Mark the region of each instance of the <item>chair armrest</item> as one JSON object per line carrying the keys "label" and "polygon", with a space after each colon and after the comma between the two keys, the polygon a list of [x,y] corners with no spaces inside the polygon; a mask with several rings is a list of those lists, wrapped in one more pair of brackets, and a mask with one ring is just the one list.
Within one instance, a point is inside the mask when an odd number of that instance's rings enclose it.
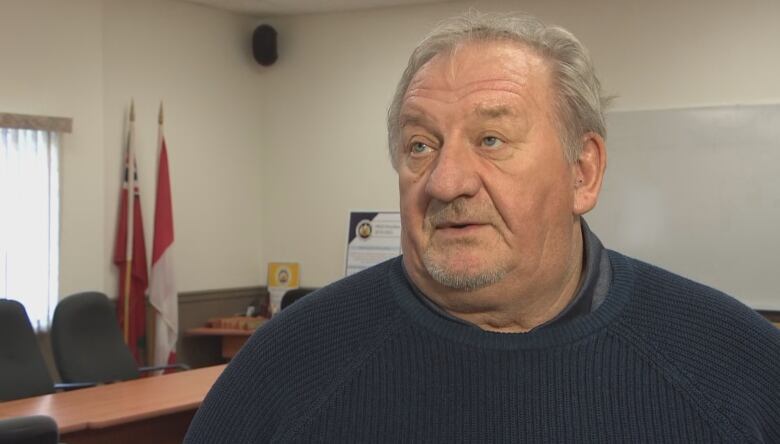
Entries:
{"label": "chair armrest", "polygon": [[57,389],[68,390],[81,388],[92,387],[98,385],[98,382],[74,382],[72,383],[55,383],[53,388]]}
{"label": "chair armrest", "polygon": [[174,369],[185,370],[190,370],[190,368],[187,364],[178,363],[174,364],[159,366],[155,366],[139,367],[137,371],[144,373],[162,370]]}

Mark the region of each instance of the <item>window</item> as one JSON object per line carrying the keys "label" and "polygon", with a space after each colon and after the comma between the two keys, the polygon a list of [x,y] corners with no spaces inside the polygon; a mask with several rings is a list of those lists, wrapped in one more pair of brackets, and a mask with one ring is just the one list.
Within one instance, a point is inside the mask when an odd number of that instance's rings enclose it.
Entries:
{"label": "window", "polygon": [[58,300],[59,240],[59,155],[60,135],[58,131],[24,128],[8,128],[7,115],[0,114],[0,297],[20,301],[25,307],[35,329],[48,329],[52,314]]}

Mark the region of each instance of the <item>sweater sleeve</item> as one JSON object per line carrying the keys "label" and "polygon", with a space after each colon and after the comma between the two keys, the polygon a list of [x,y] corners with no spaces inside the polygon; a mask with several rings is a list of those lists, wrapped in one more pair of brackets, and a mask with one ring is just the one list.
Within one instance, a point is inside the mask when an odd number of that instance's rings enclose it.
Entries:
{"label": "sweater sleeve", "polygon": [[718,291],[649,265],[637,261],[636,301],[624,316],[622,323],[627,336],[662,368],[668,378],[695,399],[706,416],[732,429],[739,442],[780,442],[780,331],[764,318],[735,299]]}
{"label": "sweater sleeve", "polygon": [[289,382],[285,380],[285,370],[289,376],[290,369],[285,368],[283,350],[278,344],[283,341],[284,328],[275,320],[270,322],[257,331],[234,358],[209,392],[193,419],[185,439],[185,443],[207,443],[268,442],[275,432],[279,422],[288,412],[284,411],[287,398],[292,395]]}

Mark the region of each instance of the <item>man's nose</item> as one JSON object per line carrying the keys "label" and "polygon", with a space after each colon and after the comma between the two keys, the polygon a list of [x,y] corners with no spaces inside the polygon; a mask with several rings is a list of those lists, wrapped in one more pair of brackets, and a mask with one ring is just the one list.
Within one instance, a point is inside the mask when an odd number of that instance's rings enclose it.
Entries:
{"label": "man's nose", "polygon": [[466,143],[460,142],[456,143],[446,143],[441,147],[432,170],[428,178],[425,191],[433,198],[443,202],[450,202],[459,197],[471,197],[477,194],[481,185],[481,181],[476,169],[478,160],[475,154]]}

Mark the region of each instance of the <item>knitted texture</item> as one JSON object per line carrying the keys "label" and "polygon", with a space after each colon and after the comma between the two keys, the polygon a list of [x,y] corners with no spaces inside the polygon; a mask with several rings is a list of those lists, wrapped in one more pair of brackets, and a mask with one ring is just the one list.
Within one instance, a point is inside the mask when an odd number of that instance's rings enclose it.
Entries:
{"label": "knitted texture", "polygon": [[291,306],[256,332],[217,381],[193,420],[185,443],[319,442],[404,443],[488,443],[519,442],[546,443],[780,443],[780,331],[744,305],[716,290],[610,251],[613,278],[607,300],[594,312],[562,324],[541,328],[526,334],[505,334],[482,331],[441,318],[414,297],[397,258],[330,285]]}

